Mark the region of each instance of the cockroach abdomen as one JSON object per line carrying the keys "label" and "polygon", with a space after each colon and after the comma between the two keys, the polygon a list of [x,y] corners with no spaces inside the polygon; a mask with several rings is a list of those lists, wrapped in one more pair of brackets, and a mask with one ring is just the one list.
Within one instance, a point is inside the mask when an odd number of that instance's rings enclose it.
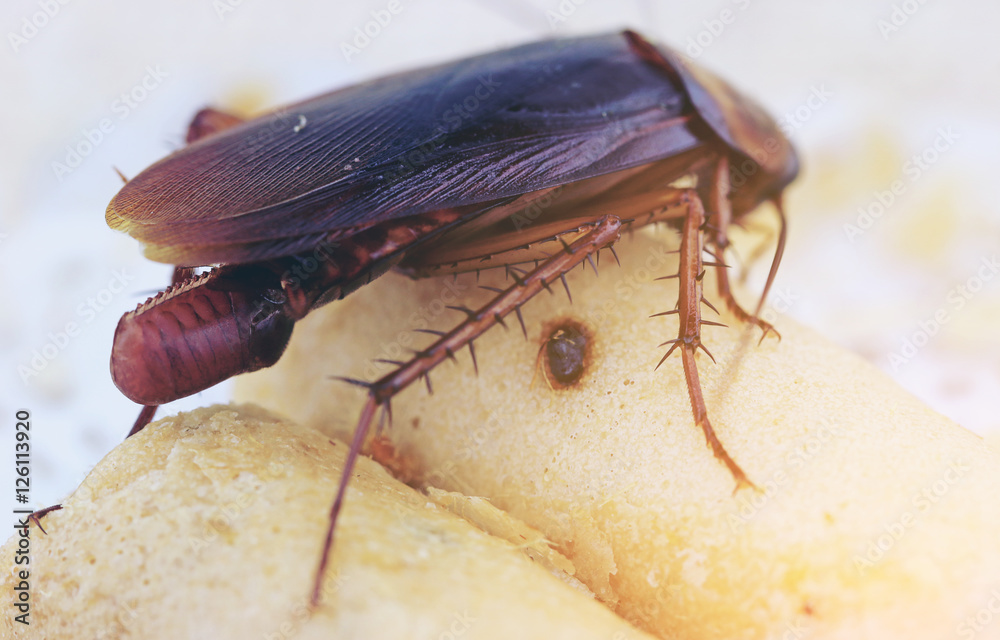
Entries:
{"label": "cockroach abdomen", "polygon": [[259,293],[218,289],[207,286],[213,278],[213,274],[205,274],[174,287],[148,301],[121,319],[116,330],[111,361],[112,378],[123,394],[139,404],[157,405],[201,391],[235,375],[271,366],[282,354],[291,335],[294,323],[281,306]]}

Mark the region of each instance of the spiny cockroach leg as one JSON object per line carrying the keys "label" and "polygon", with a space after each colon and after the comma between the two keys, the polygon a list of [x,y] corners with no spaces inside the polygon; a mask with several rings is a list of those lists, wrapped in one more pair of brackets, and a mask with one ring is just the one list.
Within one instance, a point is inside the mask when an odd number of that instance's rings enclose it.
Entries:
{"label": "spiny cockroach leg", "polygon": [[41,531],[47,535],[47,532],[42,525],[40,521],[42,517],[43,517],[49,513],[55,511],[62,510],[63,506],[61,504],[57,504],[35,511],[28,516],[28,520],[37,525]]}
{"label": "spiny cockroach leg", "polygon": [[499,315],[499,313],[494,313],[494,318],[495,322],[499,325],[505,330],[509,330],[502,316]]}
{"label": "spiny cockroach leg", "polygon": [[351,379],[345,381],[367,388],[367,397],[348,452],[337,493],[330,513],[327,533],[316,575],[311,600],[312,607],[319,603],[323,577],[330,558],[336,524],[355,462],[369,431],[376,409],[387,404],[393,396],[427,373],[454,352],[466,345],[497,323],[497,319],[513,312],[517,313],[524,330],[524,324],[520,314],[520,306],[544,289],[552,282],[600,249],[611,245],[620,238],[621,220],[615,216],[605,216],[567,248],[542,262],[539,267],[521,277],[511,269],[507,270],[516,282],[477,311],[457,307],[468,316],[465,320],[396,370],[371,383],[367,383]]}
{"label": "spiny cockroach leg", "polygon": [[709,210],[711,214],[711,223],[705,225],[710,234],[711,253],[715,262],[705,264],[716,267],[717,282],[719,294],[732,314],[741,322],[755,325],[762,330],[761,343],[768,333],[773,332],[780,340],[780,335],[771,324],[758,317],[772,281],[784,247],[784,224],[782,224],[782,234],[769,277],[759,302],[755,313],[751,314],[742,308],[733,296],[725,263],[724,254],[729,245],[727,230],[732,222],[731,204],[729,198],[730,187],[728,158],[724,156],[716,164],[715,170],[709,192]]}
{"label": "spiny cockroach leg", "polygon": [[[716,270],[719,295],[725,302],[727,307],[734,316],[741,322],[755,325],[763,331],[758,344],[766,337],[768,333],[773,333],[780,339],[780,334],[772,325],[755,314],[751,314],[743,309],[733,296],[727,273],[724,267]],[[766,292],[761,298],[756,314],[760,312],[760,308],[766,296]],[[713,252],[716,258],[721,258],[721,252],[717,253]]]}
{"label": "spiny cockroach leg", "polygon": [[682,232],[680,252],[678,313],[679,321],[678,338],[659,345],[672,344],[657,366],[658,368],[676,349],[680,349],[691,406],[696,425],[701,427],[714,456],[724,464],[737,482],[737,490],[745,486],[754,486],[740,467],[729,455],[718,438],[709,420],[700,382],[695,356],[697,349],[701,348],[714,362],[714,358],[701,342],[700,330],[705,321],[701,320],[702,288],[702,261],[703,237],[701,229],[705,214],[703,204],[695,191],[688,191],[688,212]]}
{"label": "spiny cockroach leg", "polygon": [[656,313],[649,316],[651,318],[658,317],[662,317],[670,315],[678,314],[680,309],[675,309],[668,311]]}
{"label": "spiny cockroach leg", "polygon": [[561,274],[560,277],[570,304],[572,304],[572,296],[570,292],[569,286],[564,274]]}
{"label": "spiny cockroach leg", "polygon": [[756,488],[736,462],[729,455],[715,433],[710,423],[701,389],[697,366],[694,356],[695,348],[686,344],[681,347],[682,360],[693,412],[696,424],[702,427],[707,441],[712,450],[715,457],[725,464],[736,481],[737,485],[734,492],[744,487]]}
{"label": "spiny cockroach leg", "polygon": [[474,341],[470,339],[467,345],[469,349],[471,358],[476,376],[478,377],[479,373],[479,369],[474,347]]}
{"label": "spiny cockroach leg", "polygon": [[522,329],[523,336],[527,341],[526,327],[524,321],[523,316],[520,309],[520,304],[513,309],[519,321],[520,326]]}
{"label": "spiny cockroach leg", "polygon": [[701,302],[704,304],[714,312],[718,315],[721,315],[716,307],[707,299],[703,297],[702,296]]}

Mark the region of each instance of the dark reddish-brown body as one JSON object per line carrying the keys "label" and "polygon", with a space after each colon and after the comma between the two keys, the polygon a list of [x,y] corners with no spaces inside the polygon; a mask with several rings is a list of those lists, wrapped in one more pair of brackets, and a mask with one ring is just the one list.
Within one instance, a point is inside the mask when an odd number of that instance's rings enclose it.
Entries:
{"label": "dark reddish-brown body", "polygon": [[[538,43],[392,76],[330,93],[245,122],[217,111],[204,110],[191,125],[187,146],[131,179],[107,207],[107,222],[144,242],[148,257],[186,267],[220,265],[209,273],[180,282],[121,318],[110,363],[115,384],[131,399],[150,407],[197,392],[233,375],[270,366],[281,356],[296,321],[317,307],[341,297],[393,267],[415,276],[533,262],[534,268],[513,276],[514,284],[467,318],[394,372],[375,382],[356,381],[369,391],[336,501],[314,593],[316,598],[350,468],[379,406],[507,315],[572,268],[617,240],[621,227],[665,220],[682,232],[679,300],[673,312],[679,316],[678,336],[670,350],[680,347],[694,414],[713,451],[741,485],[750,481],[728,455],[708,421],[694,357],[701,344],[702,261],[706,249],[721,266],[729,225],[766,200],[776,202],[799,168],[792,147],[764,111],[718,78],[628,32]],[[719,269],[719,295],[740,319],[771,329],[733,300],[724,269]],[[768,286],[781,255],[782,234]]]}

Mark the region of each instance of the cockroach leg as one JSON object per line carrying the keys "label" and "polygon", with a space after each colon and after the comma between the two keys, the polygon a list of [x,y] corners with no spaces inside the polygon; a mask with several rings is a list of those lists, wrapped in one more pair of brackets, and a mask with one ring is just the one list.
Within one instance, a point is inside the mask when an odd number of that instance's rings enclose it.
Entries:
{"label": "cockroach leg", "polygon": [[785,247],[787,236],[787,228],[786,219],[783,208],[782,195],[779,193],[772,198],[772,202],[774,206],[779,219],[780,226],[777,244],[767,279],[762,294],[755,311],[755,316],[759,316],[763,303],[766,298],[773,283],[776,273],[781,261]]}
{"label": "cockroach leg", "polygon": [[761,343],[768,333],[773,332],[780,340],[780,335],[771,324],[758,317],[777,268],[784,245],[783,239],[779,240],[779,245],[766,286],[754,314],[747,312],[736,300],[732,293],[727,270],[724,261],[725,252],[729,245],[727,231],[732,222],[732,212],[729,197],[730,188],[729,175],[729,161],[727,156],[721,156],[715,167],[712,183],[709,188],[709,242],[712,246],[710,252],[713,256],[716,269],[718,292],[732,314],[741,322],[755,325],[762,330]]}
{"label": "cockroach leg", "polygon": [[57,504],[35,511],[28,516],[28,520],[35,523],[41,531],[47,535],[47,532],[41,524],[40,519],[51,512],[63,509],[62,504]]}
{"label": "cockroach leg", "polygon": [[356,459],[366,439],[377,409],[387,406],[392,397],[418,379],[426,377],[429,371],[497,323],[502,318],[512,312],[518,312],[520,306],[600,249],[611,245],[619,239],[622,222],[615,216],[607,216],[592,225],[590,230],[560,252],[547,259],[536,268],[522,276],[510,270],[514,283],[477,311],[460,308],[467,316],[465,320],[396,370],[371,383],[347,380],[367,388],[367,397],[346,458],[337,493],[330,512],[326,538],[315,578],[311,601],[313,607],[319,603],[323,576],[329,561],[337,521]]}
{"label": "cockroach leg", "polygon": [[189,144],[198,140],[225,130],[244,122],[244,118],[209,107],[201,109],[191,120],[186,135],[185,142]]}
{"label": "cockroach leg", "polygon": [[688,211],[682,232],[679,273],[679,292],[677,312],[679,323],[678,338],[665,343],[672,344],[657,366],[661,365],[676,349],[680,348],[686,382],[695,423],[700,426],[715,457],[727,467],[737,484],[736,489],[754,486],[739,465],[730,457],[715,432],[709,420],[700,382],[695,356],[697,349],[702,349],[714,362],[714,358],[702,343],[700,335],[701,325],[706,323],[701,318],[701,305],[704,301],[702,278],[704,272],[702,264],[704,209],[701,199],[695,191],[686,191]]}
{"label": "cockroach leg", "polygon": [[141,410],[126,438],[133,436],[140,431],[152,421],[158,409],[158,405],[143,405]]}

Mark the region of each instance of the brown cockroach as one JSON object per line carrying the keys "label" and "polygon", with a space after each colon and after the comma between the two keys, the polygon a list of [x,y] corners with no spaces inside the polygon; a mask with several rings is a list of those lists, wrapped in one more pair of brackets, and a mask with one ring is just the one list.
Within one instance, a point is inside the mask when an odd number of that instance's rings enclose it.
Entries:
{"label": "brown cockroach", "polygon": [[[351,470],[380,406],[385,411],[394,395],[513,312],[524,326],[520,306],[618,238],[623,227],[658,222],[674,225],[681,234],[677,308],[657,315],[678,315],[679,331],[660,363],[679,348],[695,421],[715,455],[729,470],[739,486],[752,484],[713,431],[702,394],[694,354],[703,349],[701,308],[703,268],[717,267],[719,297],[741,321],[770,332],[771,326],[735,302],[723,262],[729,226],[766,200],[777,204],[782,228],[761,303],[770,287],[784,247],[785,225],[779,197],[798,172],[797,154],[764,110],[720,79],[629,30],[621,33],[540,42],[378,79],[329,93],[247,121],[213,110],[202,110],[190,127],[187,145],[129,180],[107,207],[108,224],[143,241],[147,257],[179,266],[173,285],[120,319],[111,358],[112,377],[123,394],[146,407],[132,432],[150,421],[155,406],[198,392],[234,375],[267,367],[281,357],[295,322],[319,306],[341,298],[393,267],[415,276],[535,262],[522,276],[511,270],[513,284],[478,310],[463,309],[466,319],[394,371],[373,382],[353,380],[368,391],[333,506],[311,599],[316,603]],[[216,265],[212,271],[194,276],[188,267]],[[522,215],[543,198],[546,207]]]}

